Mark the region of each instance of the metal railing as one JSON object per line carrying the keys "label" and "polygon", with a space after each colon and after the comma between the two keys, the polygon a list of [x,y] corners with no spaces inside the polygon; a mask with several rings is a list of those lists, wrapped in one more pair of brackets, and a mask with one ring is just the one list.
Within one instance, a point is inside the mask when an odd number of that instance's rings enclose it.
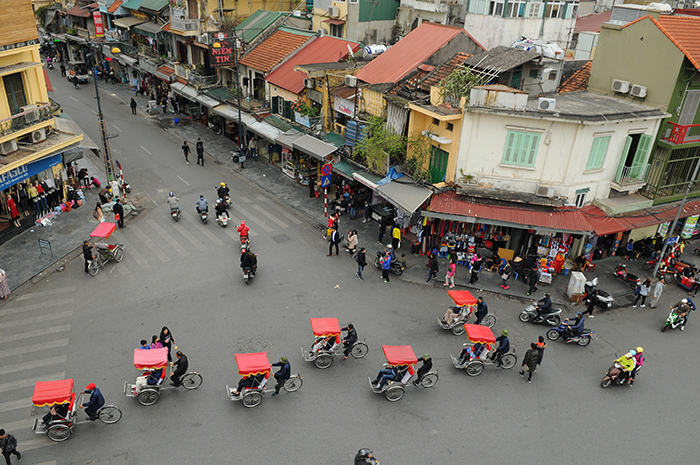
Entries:
{"label": "metal railing", "polygon": [[192,86],[198,89],[203,88],[210,87],[216,85],[218,81],[218,77],[214,75],[215,76],[206,76],[198,74],[194,71],[190,70],[188,81]]}
{"label": "metal railing", "polygon": [[190,19],[171,17],[171,30],[175,30],[179,31],[188,32],[194,31],[198,33],[200,32],[200,19]]}
{"label": "metal railing", "polygon": [[143,44],[139,44],[138,49],[138,53],[145,56],[158,60],[160,59],[160,57],[156,50],[154,50],[151,46]]}
{"label": "metal railing", "polygon": [[621,185],[628,184],[634,184],[646,181],[650,168],[651,164],[641,165],[625,166],[624,163],[620,163],[615,177],[613,181],[614,182]]}
{"label": "metal railing", "polygon": [[50,103],[41,102],[37,102],[38,107],[34,109],[28,110],[11,116],[11,117],[0,120],[0,137],[6,136],[30,127],[48,120],[52,118]]}
{"label": "metal railing", "polygon": [[118,42],[118,47],[121,51],[121,52],[135,57],[139,53],[139,49],[135,46],[130,45],[122,42]]}
{"label": "metal railing", "polygon": [[[696,142],[700,141],[700,130],[693,131],[694,128],[700,128],[700,124],[682,125],[672,122],[668,122],[671,126],[671,131],[668,137],[664,137],[665,140],[678,145],[688,142]],[[690,134],[692,131],[694,134]]]}

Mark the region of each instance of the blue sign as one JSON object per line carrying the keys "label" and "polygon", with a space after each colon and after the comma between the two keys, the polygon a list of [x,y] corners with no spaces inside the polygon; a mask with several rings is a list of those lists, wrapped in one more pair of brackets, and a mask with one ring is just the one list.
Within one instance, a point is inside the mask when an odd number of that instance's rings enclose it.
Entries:
{"label": "blue sign", "polygon": [[53,156],[45,158],[26,164],[14,169],[1,174],[0,175],[0,191],[4,190],[32,176],[57,165],[62,162],[62,158],[61,153]]}
{"label": "blue sign", "polygon": [[672,237],[668,239],[667,238],[666,244],[669,245],[673,245],[677,243],[679,238],[678,236],[674,236],[676,237]]}
{"label": "blue sign", "polygon": [[330,185],[331,183],[331,175],[326,175],[321,177],[321,187],[324,188]]}

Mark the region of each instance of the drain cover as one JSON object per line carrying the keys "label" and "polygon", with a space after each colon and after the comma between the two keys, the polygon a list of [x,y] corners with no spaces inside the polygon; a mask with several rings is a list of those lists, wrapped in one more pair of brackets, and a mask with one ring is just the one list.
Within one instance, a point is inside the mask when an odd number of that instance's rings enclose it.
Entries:
{"label": "drain cover", "polygon": [[287,235],[283,234],[280,235],[272,237],[273,240],[278,243],[283,243],[288,241],[291,240]]}

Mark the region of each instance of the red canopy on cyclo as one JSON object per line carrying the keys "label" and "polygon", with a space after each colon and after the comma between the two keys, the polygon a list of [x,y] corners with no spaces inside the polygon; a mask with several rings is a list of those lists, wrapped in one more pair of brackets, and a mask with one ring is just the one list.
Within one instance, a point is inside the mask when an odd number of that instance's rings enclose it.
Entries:
{"label": "red canopy on cyclo", "polygon": [[141,349],[134,349],[134,360],[133,358],[134,366],[139,370],[155,370],[167,365],[167,361],[168,349],[164,347],[165,348],[159,348],[147,350]]}
{"label": "red canopy on cyclo", "polygon": [[117,226],[116,223],[102,222],[104,223],[100,223],[90,235],[90,237],[109,238],[114,231],[115,231]]}
{"label": "red canopy on cyclo", "polygon": [[479,342],[483,344],[494,343],[497,341],[493,333],[489,327],[480,325],[472,324],[465,324],[465,332],[469,340],[475,343]]}
{"label": "red canopy on cyclo", "polygon": [[324,337],[334,335],[340,335],[341,331],[338,320],[337,318],[311,318],[310,320],[314,336],[320,337]]}
{"label": "red canopy on cyclo", "polygon": [[33,404],[38,407],[65,404],[70,402],[73,391],[74,381],[73,379],[65,379],[67,380],[51,381],[40,381],[35,383],[35,387],[32,399]]}
{"label": "red canopy on cyclo", "polygon": [[266,352],[261,352],[259,353],[235,354],[236,363],[237,363],[240,375],[245,376],[256,375],[262,373],[266,373],[271,370],[271,366],[267,356]]}
{"label": "red canopy on cyclo", "polygon": [[413,365],[417,364],[417,358],[410,345],[400,346],[393,346],[383,345],[382,348],[388,363],[393,366],[404,365]]}
{"label": "red canopy on cyclo", "polygon": [[457,306],[463,307],[464,306],[477,306],[477,300],[469,291],[463,290],[453,291],[455,290],[449,290],[447,292]]}

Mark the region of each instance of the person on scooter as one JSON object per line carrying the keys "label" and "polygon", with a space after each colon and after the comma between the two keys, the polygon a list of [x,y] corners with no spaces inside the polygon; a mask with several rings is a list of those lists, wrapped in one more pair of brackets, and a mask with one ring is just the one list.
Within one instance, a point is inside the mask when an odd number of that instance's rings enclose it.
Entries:
{"label": "person on scooter", "polygon": [[394,263],[396,261],[396,257],[394,249],[392,245],[393,244],[388,244],[387,247],[388,248],[384,251],[386,255],[387,251],[388,252],[390,256],[391,260],[391,263]]}
{"label": "person on scooter", "polygon": [[580,336],[584,328],[585,319],[581,312],[576,312],[576,317],[573,322],[569,323],[569,318],[564,320],[563,324],[565,331],[566,342],[570,342],[574,336],[575,337]]}
{"label": "person on scooter", "polygon": [[545,293],[544,298],[538,301],[536,305],[536,314],[535,321],[539,321],[542,317],[542,314],[547,314],[551,313],[552,309],[552,302],[550,297],[550,293]]}
{"label": "person on scooter", "polygon": [[353,324],[349,324],[345,327],[341,328],[341,331],[345,331],[348,333],[342,341],[344,348],[344,354],[341,360],[346,360],[350,354],[354,345],[357,341],[357,333],[355,329]]}
{"label": "person on scooter", "polygon": [[217,219],[219,219],[222,215],[225,212],[228,217],[227,205],[225,201],[221,198],[220,197],[217,201],[215,208]]}
{"label": "person on scooter", "polygon": [[226,184],[227,183],[222,182],[217,190],[218,196],[220,199],[224,199],[229,196],[229,189]]}
{"label": "person on scooter", "polygon": [[202,194],[200,197],[197,201],[196,204],[196,208],[199,215],[203,212],[208,212],[208,205],[207,201]]}
{"label": "person on scooter", "polygon": [[246,225],[244,220],[242,220],[240,225],[238,226],[237,231],[239,234],[241,243],[249,241],[248,240],[249,229]]}
{"label": "person on scooter", "polygon": [[634,368],[630,374],[629,384],[631,387],[634,383],[637,374],[644,363],[645,359],[643,355],[643,347],[636,347],[636,353],[634,356],[635,364]]}
{"label": "person on scooter", "polygon": [[496,362],[499,367],[502,362],[502,356],[510,351],[510,345],[508,337],[508,331],[504,329],[501,334],[496,340],[499,344],[495,351],[491,356],[492,361]]}
{"label": "person on scooter", "polygon": [[371,450],[364,448],[359,450],[355,457],[354,462],[355,465],[363,465],[368,464],[372,465],[378,463],[372,454]]}
{"label": "person on scooter", "polygon": [[635,367],[635,359],[636,351],[632,349],[630,352],[615,360],[622,368],[622,370],[618,376],[612,379],[616,379],[621,376],[625,377],[629,376]]}
{"label": "person on scooter", "polygon": [[246,249],[242,249],[242,252],[240,262],[240,267],[244,269],[249,267],[255,275],[257,268],[257,255]]}
{"label": "person on scooter", "polygon": [[169,192],[169,196],[167,200],[167,204],[168,203],[170,207],[171,213],[174,211],[180,211],[179,204],[179,198],[175,197],[173,192]]}
{"label": "person on scooter", "polygon": [[685,302],[688,308],[685,313],[684,316],[684,320],[681,326],[681,331],[683,331],[685,326],[687,323],[690,312],[696,310],[696,307],[693,302],[692,299],[688,298],[687,299],[683,299],[683,302]]}

